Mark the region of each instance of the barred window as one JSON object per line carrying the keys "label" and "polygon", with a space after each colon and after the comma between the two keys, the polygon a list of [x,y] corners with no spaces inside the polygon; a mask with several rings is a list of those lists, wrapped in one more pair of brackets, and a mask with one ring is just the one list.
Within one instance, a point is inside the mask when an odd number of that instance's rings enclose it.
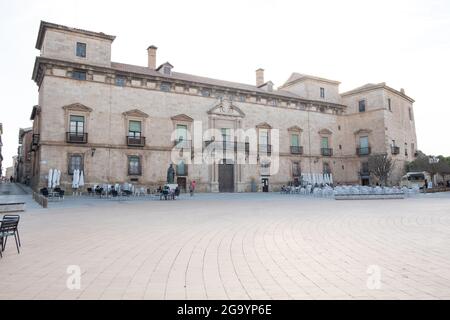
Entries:
{"label": "barred window", "polygon": [[141,175],[141,160],[139,156],[129,156],[128,159],[128,175]]}
{"label": "barred window", "polygon": [[69,154],[68,173],[69,175],[73,175],[75,169],[76,170],[84,170],[84,162],[83,155],[81,154]]}
{"label": "barred window", "polygon": [[118,76],[117,75],[116,80],[115,82],[117,86],[122,86],[123,88],[126,84],[126,78],[123,76]]}
{"label": "barred window", "polygon": [[162,84],[161,82],[160,89],[161,91],[165,91],[166,92],[170,91],[171,87],[170,83],[167,83],[163,82]]}
{"label": "barred window", "polygon": [[76,70],[72,72],[72,78],[78,80],[86,80],[86,73],[87,72],[83,71]]}

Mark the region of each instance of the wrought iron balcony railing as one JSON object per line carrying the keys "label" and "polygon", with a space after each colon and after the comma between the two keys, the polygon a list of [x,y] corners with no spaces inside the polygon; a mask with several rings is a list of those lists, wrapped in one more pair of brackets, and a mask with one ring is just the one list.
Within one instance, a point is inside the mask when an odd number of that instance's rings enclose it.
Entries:
{"label": "wrought iron balcony railing", "polygon": [[303,147],[301,146],[291,146],[290,148],[291,154],[295,154],[302,155],[303,153]]}
{"label": "wrought iron balcony railing", "polygon": [[359,147],[357,148],[356,149],[356,154],[359,156],[366,156],[371,154],[371,147]]}
{"label": "wrought iron balcony railing", "polygon": [[129,136],[126,137],[127,141],[127,145],[129,146],[136,147],[144,147],[145,145],[145,137]]}
{"label": "wrought iron balcony railing", "polygon": [[332,156],[333,154],[333,149],[331,148],[321,148],[321,155],[324,156]]}
{"label": "wrought iron balcony railing", "polygon": [[86,144],[88,141],[88,134],[86,133],[82,133],[66,132],[66,142],[69,143],[73,143]]}

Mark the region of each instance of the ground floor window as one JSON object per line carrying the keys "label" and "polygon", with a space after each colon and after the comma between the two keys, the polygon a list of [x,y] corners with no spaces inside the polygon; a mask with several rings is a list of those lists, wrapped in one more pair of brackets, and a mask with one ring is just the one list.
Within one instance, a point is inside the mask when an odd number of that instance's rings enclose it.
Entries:
{"label": "ground floor window", "polygon": [[84,170],[83,165],[83,155],[81,154],[69,154],[68,173],[69,175],[73,175],[74,171],[76,170],[80,170],[80,171]]}
{"label": "ground floor window", "polygon": [[128,175],[141,175],[142,173],[141,160],[139,156],[128,156]]}

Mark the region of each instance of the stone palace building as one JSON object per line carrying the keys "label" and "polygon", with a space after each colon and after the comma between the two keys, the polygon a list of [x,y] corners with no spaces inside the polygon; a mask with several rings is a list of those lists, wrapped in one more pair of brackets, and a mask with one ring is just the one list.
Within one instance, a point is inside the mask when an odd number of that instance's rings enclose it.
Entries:
{"label": "stone palace building", "polygon": [[[341,94],[338,81],[293,72],[285,83],[276,89],[271,81],[264,81],[264,70],[258,68],[254,85],[225,81],[177,72],[175,67],[168,62],[157,66],[157,47],[148,47],[148,66],[131,65],[111,61],[111,46],[116,37],[41,21],[36,47],[41,53],[36,59],[32,77],[39,89],[39,99],[31,114],[33,122],[31,183],[36,188],[46,185],[49,168],[62,170],[61,182],[68,188],[71,183],[73,170],[78,169],[84,170],[86,185],[129,182],[152,189],[165,183],[169,164],[174,163],[176,182],[183,188],[193,180],[197,182],[197,190],[211,192],[242,192],[254,190],[278,190],[281,185],[300,180],[302,173],[332,173],[335,183],[372,183],[367,163],[369,155],[388,153],[395,161],[395,168],[390,177],[390,183],[397,184],[404,171],[405,162],[414,160],[417,146],[412,99],[402,90],[395,90],[384,83],[368,84]],[[220,151],[213,162],[189,162],[197,154],[212,146]],[[233,133],[240,129],[255,132],[256,141],[238,139]],[[216,128],[218,133],[205,137],[202,132]],[[245,162],[254,154],[256,159],[255,163]],[[238,154],[244,154],[244,161],[237,161]],[[279,162],[276,171],[271,166],[274,161]],[[179,154],[179,160],[174,159],[174,154]],[[227,157],[219,158],[226,151]]]}

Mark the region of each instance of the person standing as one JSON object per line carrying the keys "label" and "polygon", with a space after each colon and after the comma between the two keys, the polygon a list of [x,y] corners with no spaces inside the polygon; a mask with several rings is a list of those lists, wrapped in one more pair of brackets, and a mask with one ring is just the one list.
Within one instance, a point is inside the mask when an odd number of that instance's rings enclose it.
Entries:
{"label": "person standing", "polygon": [[194,179],[190,184],[189,189],[191,198],[193,196],[195,191],[196,186],[196,182]]}

